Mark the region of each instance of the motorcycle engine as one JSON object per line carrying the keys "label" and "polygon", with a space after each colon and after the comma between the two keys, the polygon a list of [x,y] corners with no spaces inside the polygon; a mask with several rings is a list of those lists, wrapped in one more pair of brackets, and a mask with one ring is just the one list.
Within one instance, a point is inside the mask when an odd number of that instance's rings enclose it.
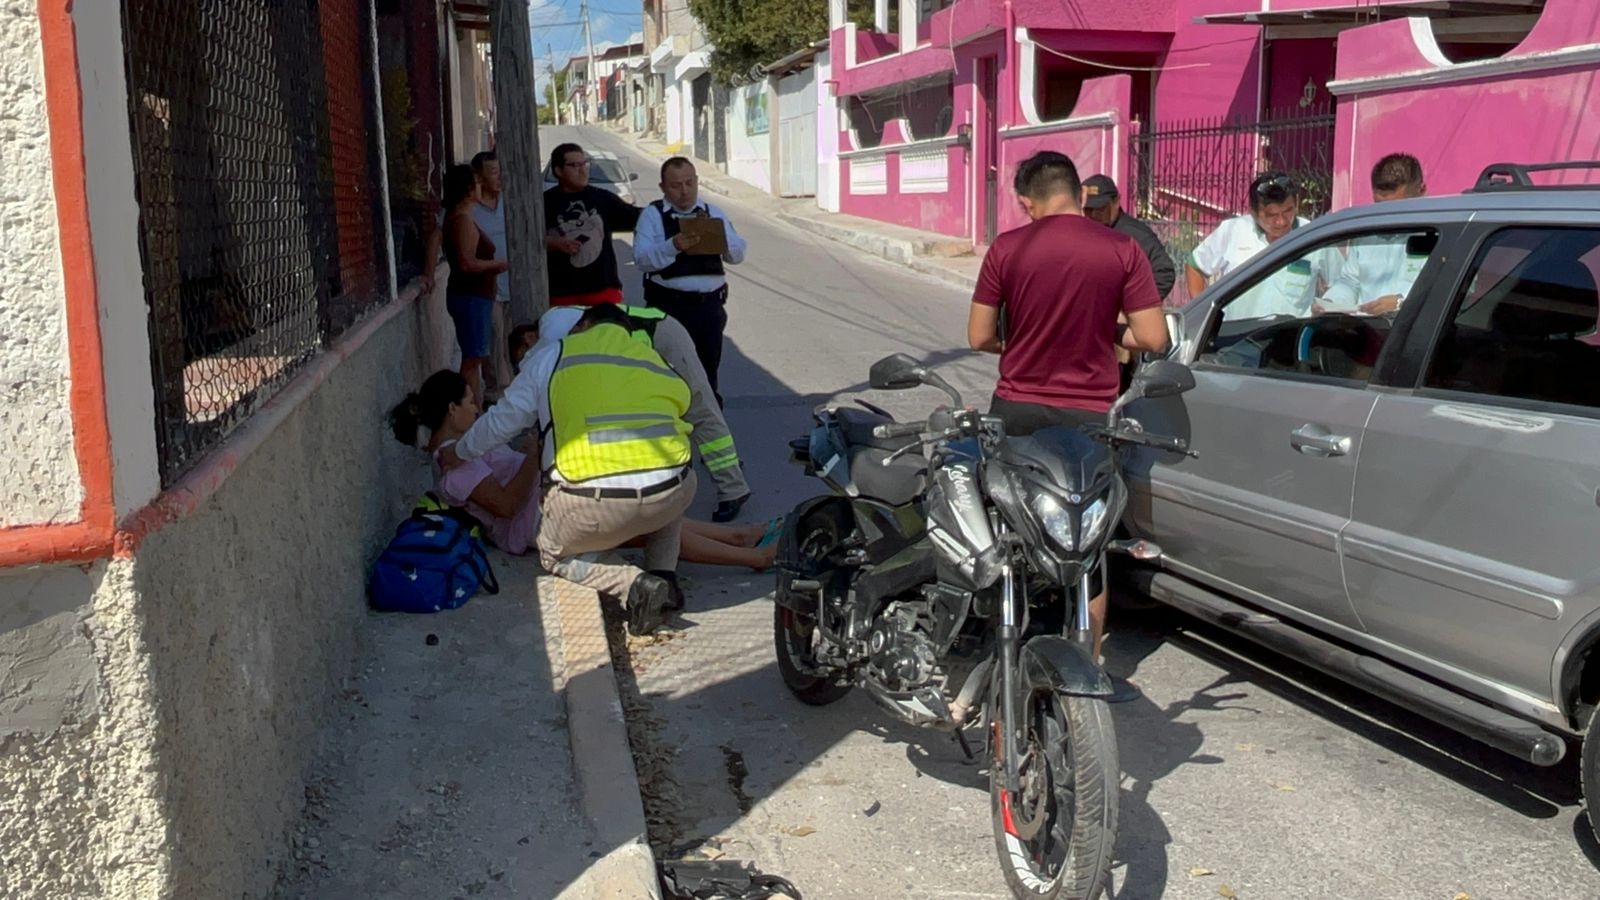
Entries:
{"label": "motorcycle engine", "polygon": [[875,678],[891,690],[901,691],[908,690],[927,684],[934,676],[936,654],[930,641],[916,625],[915,618],[909,611],[903,610],[878,619],[868,637],[869,665]]}

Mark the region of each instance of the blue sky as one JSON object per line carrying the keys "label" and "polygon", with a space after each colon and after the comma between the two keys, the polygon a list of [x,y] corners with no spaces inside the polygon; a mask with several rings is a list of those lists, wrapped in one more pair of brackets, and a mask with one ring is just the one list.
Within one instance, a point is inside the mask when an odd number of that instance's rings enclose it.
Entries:
{"label": "blue sky", "polygon": [[[580,0],[528,0],[534,54],[538,64],[537,94],[542,101],[553,47],[556,67],[562,68],[571,56],[583,54],[585,50],[582,27],[578,24],[580,17]],[[631,38],[639,41],[642,28],[642,3],[638,0],[589,0],[591,29],[596,52],[601,52],[607,47],[626,42]]]}

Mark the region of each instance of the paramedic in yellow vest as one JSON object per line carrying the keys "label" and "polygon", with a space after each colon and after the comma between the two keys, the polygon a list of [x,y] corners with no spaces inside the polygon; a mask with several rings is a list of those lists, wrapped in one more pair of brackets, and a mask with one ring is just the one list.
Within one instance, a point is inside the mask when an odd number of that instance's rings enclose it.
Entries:
{"label": "paramedic in yellow vest", "polygon": [[[660,624],[663,610],[683,606],[675,578],[683,515],[695,495],[696,477],[690,465],[689,388],[652,348],[630,334],[628,316],[614,304],[600,304],[586,311],[567,337],[531,352],[501,400],[488,410],[458,442],[439,455],[446,468],[502,445],[526,428],[537,426],[546,481],[538,543],[543,565],[549,572],[623,601],[633,634],[648,634]],[[645,536],[645,568],[602,561],[601,555],[637,537]]]}
{"label": "paramedic in yellow vest", "polygon": [[[691,436],[702,464],[714,483],[719,503],[712,516],[714,522],[728,522],[734,520],[751,494],[731,431],[707,378],[690,335],[679,322],[659,310],[647,307],[621,306],[630,319],[630,331],[647,342],[688,385],[691,392],[691,403],[686,417],[693,427]],[[520,364],[521,357],[541,345],[559,341],[567,335],[584,311],[585,307],[554,307],[541,316],[536,328],[518,331],[525,346],[511,346],[510,351],[513,364]]]}

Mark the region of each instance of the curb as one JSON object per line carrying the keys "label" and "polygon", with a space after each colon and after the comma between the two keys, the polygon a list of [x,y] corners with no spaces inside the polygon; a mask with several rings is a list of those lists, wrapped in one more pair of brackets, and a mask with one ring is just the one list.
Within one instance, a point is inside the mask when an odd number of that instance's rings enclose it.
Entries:
{"label": "curb", "polygon": [[539,596],[553,602],[560,621],[567,725],[581,810],[605,852],[576,882],[558,896],[564,900],[661,900],[655,859],[646,839],[646,821],[600,604],[598,594],[559,578],[544,575],[539,581]]}

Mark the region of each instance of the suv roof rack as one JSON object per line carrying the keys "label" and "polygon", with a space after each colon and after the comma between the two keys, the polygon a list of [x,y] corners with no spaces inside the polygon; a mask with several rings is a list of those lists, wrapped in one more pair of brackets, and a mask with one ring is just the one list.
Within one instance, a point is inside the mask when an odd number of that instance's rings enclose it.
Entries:
{"label": "suv roof rack", "polygon": [[1540,185],[1533,182],[1529,173],[1566,170],[1600,170],[1600,161],[1571,161],[1564,162],[1532,164],[1498,163],[1487,166],[1480,174],[1475,184],[1467,193],[1501,192],[1509,191],[1600,190],[1600,184]]}

